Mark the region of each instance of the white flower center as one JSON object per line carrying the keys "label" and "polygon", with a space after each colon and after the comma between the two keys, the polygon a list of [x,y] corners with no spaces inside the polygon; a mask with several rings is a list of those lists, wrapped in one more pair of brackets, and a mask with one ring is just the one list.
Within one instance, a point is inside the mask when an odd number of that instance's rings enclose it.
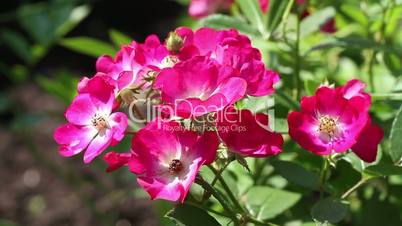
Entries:
{"label": "white flower center", "polygon": [[168,56],[167,56],[162,60],[161,65],[162,63],[162,68],[165,68],[172,67],[179,62],[179,59],[175,56],[170,55]]}
{"label": "white flower center", "polygon": [[320,116],[319,121],[318,131],[321,133],[323,133],[332,139],[333,138],[337,135],[338,131],[338,118],[334,118],[327,115],[322,115],[324,116]]}
{"label": "white flower center", "polygon": [[97,113],[92,117],[91,121],[92,125],[100,132],[104,131],[109,128],[109,124],[106,117],[103,115]]}

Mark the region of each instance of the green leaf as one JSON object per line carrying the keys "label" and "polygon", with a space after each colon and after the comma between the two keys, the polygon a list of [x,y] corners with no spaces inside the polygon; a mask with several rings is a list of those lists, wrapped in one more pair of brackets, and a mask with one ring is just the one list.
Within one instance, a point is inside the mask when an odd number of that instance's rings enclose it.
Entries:
{"label": "green leaf", "polygon": [[281,161],[277,160],[279,161],[273,161],[272,164],[275,169],[277,172],[291,183],[313,190],[317,189],[318,183],[318,175],[306,170],[305,168],[298,164],[288,161]]}
{"label": "green leaf", "polygon": [[261,97],[255,97],[249,96],[249,97],[244,99],[243,101],[244,107],[245,108],[249,109],[254,112],[260,112],[267,113],[267,110],[271,108],[272,109],[275,105],[274,99],[273,98],[269,96]]}
{"label": "green leaf", "polygon": [[204,210],[194,206],[186,204],[181,204],[166,214],[166,217],[174,221],[179,226],[220,226],[220,224],[210,215],[205,211]]}
{"label": "green leaf", "polygon": [[[177,225],[176,223],[166,216],[167,213],[172,210],[172,209],[175,205],[176,204],[169,202],[164,201],[166,200],[154,200],[152,203],[155,210],[156,216],[158,219],[159,225],[168,226],[173,226]],[[149,197],[148,193],[145,192],[145,196],[148,197]]]}
{"label": "green leaf", "polygon": [[[270,128],[272,128],[275,132],[280,133],[288,133],[289,128],[288,127],[287,119],[281,118],[277,118],[273,119],[275,120],[273,125],[275,126],[273,128],[270,124]],[[270,120],[272,120],[271,118],[270,116]],[[270,123],[271,125],[271,122]]]}
{"label": "green leaf", "polygon": [[311,80],[309,79],[304,81],[304,87],[306,92],[308,96],[310,96],[314,95],[317,88],[322,84],[321,82],[316,80]]}
{"label": "green leaf", "polygon": [[348,211],[348,205],[338,200],[336,200],[331,198],[327,198],[320,201],[314,205],[312,209],[311,214],[313,218],[314,219],[322,223],[330,223],[332,224],[340,222],[346,215]]}
{"label": "green leaf", "polygon": [[335,10],[331,7],[327,7],[323,9],[316,12],[302,20],[300,26],[300,37],[302,38],[317,31],[319,31],[320,27],[326,23],[327,21],[335,16]]}
{"label": "green leaf", "polygon": [[341,12],[351,19],[357,22],[364,27],[366,27],[368,24],[368,19],[364,14],[362,10],[358,8],[351,4],[342,4],[341,8]]}
{"label": "green leaf", "polygon": [[236,0],[236,2],[239,6],[241,10],[254,27],[264,36],[266,35],[266,31],[262,12],[257,1],[258,0]]}
{"label": "green leaf", "polygon": [[51,79],[45,76],[39,75],[41,76],[36,76],[36,81],[40,87],[50,94],[60,98],[62,100],[67,104],[69,104],[72,100],[76,94],[76,92],[77,78],[70,72],[65,70],[61,70],[56,72],[54,77]]}
{"label": "green leaf", "polygon": [[370,166],[366,168],[364,172],[371,175],[383,176],[398,175],[402,175],[402,167],[400,167],[390,164],[380,164],[378,165]]}
{"label": "green leaf", "polygon": [[383,59],[385,64],[390,71],[396,76],[402,75],[402,59],[400,59],[400,57],[394,53],[387,53],[383,55]]}
{"label": "green leaf", "polygon": [[10,96],[5,93],[1,92],[0,93],[0,114],[2,114],[11,108],[11,101],[9,97]]}
{"label": "green leaf", "polygon": [[109,55],[114,55],[116,51],[116,49],[111,45],[107,43],[93,38],[87,37],[77,37],[73,38],[70,38],[62,39],[59,44],[67,48],[80,53],[95,57],[100,57],[98,56],[106,54]]}
{"label": "green leaf", "polygon": [[240,32],[244,34],[249,35],[253,37],[258,37],[260,32],[251,26],[244,20],[240,18],[227,16],[227,15],[218,14],[214,14],[202,19],[199,22],[201,26],[209,27],[217,29],[225,29],[236,28]]}
{"label": "green leaf", "polygon": [[394,163],[399,164],[401,163],[402,159],[402,109],[402,105],[401,105],[396,117],[393,122],[390,134],[390,155]]}
{"label": "green leaf", "polygon": [[127,35],[121,32],[114,29],[111,29],[109,32],[110,39],[111,39],[116,46],[116,47],[120,48],[121,46],[122,45],[131,43],[132,39]]}
{"label": "green leaf", "polygon": [[271,219],[282,213],[297,203],[301,199],[301,194],[287,191],[278,189],[274,189],[269,187],[263,186],[256,186],[251,188],[245,195],[245,199],[248,207],[250,211],[257,219],[265,220],[266,219]]}
{"label": "green leaf", "polygon": [[363,50],[364,49],[372,49],[378,51],[382,51],[386,53],[393,53],[397,54],[401,53],[401,49],[396,48],[395,46],[387,45],[381,45],[370,39],[358,37],[348,36],[350,37],[338,38],[334,38],[332,37],[326,40],[311,48],[306,52],[304,54],[305,56],[314,51],[328,49],[336,47],[347,49]]}
{"label": "green leaf", "polygon": [[74,8],[71,12],[68,19],[62,24],[57,28],[55,32],[57,37],[60,38],[64,36],[73,29],[84,19],[88,16],[91,10],[91,8],[87,5],[82,5]]}
{"label": "green leaf", "polygon": [[392,37],[397,31],[400,27],[399,26],[398,28],[400,19],[402,16],[402,5],[398,4],[400,5],[394,6],[393,6],[385,29],[385,35],[388,37]]}
{"label": "green leaf", "polygon": [[48,45],[54,41],[57,36],[55,31],[67,21],[69,20],[72,11],[74,7],[74,1],[49,1],[47,2],[42,2],[30,4],[25,4],[18,8],[17,11],[19,22],[21,25],[34,40],[39,43],[43,45]]}
{"label": "green leaf", "polygon": [[282,20],[283,16],[290,1],[288,0],[270,0],[269,3],[268,17],[267,26],[268,31],[272,34],[278,26]]}
{"label": "green leaf", "polygon": [[21,59],[27,63],[28,63],[32,62],[33,58],[30,45],[24,36],[19,33],[18,32],[6,29],[2,29],[0,36],[1,40],[12,49],[13,52]]}

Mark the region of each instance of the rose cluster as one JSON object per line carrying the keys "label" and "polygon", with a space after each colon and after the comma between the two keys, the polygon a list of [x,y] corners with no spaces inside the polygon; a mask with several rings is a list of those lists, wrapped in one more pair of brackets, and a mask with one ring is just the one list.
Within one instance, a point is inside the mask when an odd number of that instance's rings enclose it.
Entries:
{"label": "rose cluster", "polygon": [[[59,151],[62,156],[72,156],[84,151],[84,162],[89,163],[109,147],[117,144],[126,136],[133,136],[131,149],[128,153],[109,152],[103,157],[109,166],[107,171],[112,171],[127,165],[129,170],[138,175],[137,181],[150,195],[152,199],[163,199],[183,202],[201,166],[215,162],[218,149],[228,150],[229,155],[238,155],[244,157],[265,157],[275,155],[282,151],[283,139],[281,134],[273,132],[269,127],[268,115],[261,113],[254,113],[247,109],[235,109],[235,103],[247,96],[264,96],[274,93],[274,86],[279,80],[279,74],[265,67],[258,49],[253,48],[249,39],[235,30],[218,30],[203,28],[194,31],[188,28],[182,27],[170,33],[167,39],[163,43],[154,35],[149,36],[144,43],[133,42],[122,47],[115,57],[101,55],[96,64],[96,74],[90,78],[86,77],[82,78],[78,85],[78,93],[65,113],[68,123],[61,126],[55,131],[54,138],[60,147]],[[161,112],[160,117],[153,118],[141,129],[134,133],[127,129],[129,120],[125,110],[140,96],[146,95]],[[202,124],[202,126],[185,127],[183,121],[189,121],[193,124]]]}
{"label": "rose cluster", "polygon": [[[268,157],[281,153],[284,141],[282,135],[271,130],[268,115],[236,108],[235,104],[248,96],[265,96],[274,93],[274,86],[279,80],[279,75],[272,70],[266,69],[258,49],[253,48],[249,39],[235,30],[218,30],[203,28],[194,31],[188,28],[182,27],[170,33],[167,39],[162,44],[157,36],[151,35],[142,43],[133,42],[122,47],[115,57],[103,56],[98,59],[96,65],[97,73],[91,78],[84,77],[78,84],[78,93],[65,113],[68,123],[61,126],[55,131],[54,138],[60,147],[59,151],[62,156],[72,156],[84,151],[84,162],[89,163],[109,147],[117,144],[126,136],[133,136],[130,150],[124,153],[111,151],[103,156],[108,165],[108,173],[126,165],[131,172],[138,175],[137,182],[148,192],[152,199],[161,199],[183,202],[201,167],[213,163],[217,158],[217,151],[225,152],[229,156],[240,157]],[[377,154],[377,147],[383,136],[382,130],[371,122],[369,111],[372,97],[363,91],[365,85],[357,80],[353,80],[337,88],[326,86],[319,87],[314,96],[302,98],[300,112],[291,112],[288,116],[289,134],[302,148],[319,155],[329,155],[346,152],[350,149],[365,162],[374,162]],[[144,127],[135,132],[128,130],[127,106],[131,106],[136,99],[145,95],[160,111],[160,115],[148,121]],[[185,122],[190,122],[191,127],[185,126]]]}

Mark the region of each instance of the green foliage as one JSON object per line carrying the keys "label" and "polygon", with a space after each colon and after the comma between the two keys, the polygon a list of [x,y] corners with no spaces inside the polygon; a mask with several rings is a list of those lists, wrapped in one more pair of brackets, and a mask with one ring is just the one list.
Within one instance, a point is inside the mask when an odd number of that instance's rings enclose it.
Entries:
{"label": "green foliage", "polygon": [[402,106],[401,106],[393,123],[390,135],[390,141],[391,145],[390,150],[390,154],[392,159],[396,164],[400,164],[402,159],[402,110]]}
{"label": "green foliage", "polygon": [[224,29],[237,28],[241,33],[249,35],[253,37],[257,37],[260,35],[257,30],[248,24],[244,19],[236,17],[231,17],[226,15],[218,14],[214,14],[200,20],[200,22],[201,26],[212,27],[210,28],[220,29]]}
{"label": "green foliage", "polygon": [[336,200],[331,198],[327,198],[320,201],[313,206],[311,213],[312,217],[317,221],[323,223],[329,223],[334,224],[339,222],[346,216],[348,209],[348,205],[338,200]]}
{"label": "green foliage", "polygon": [[167,217],[175,221],[176,225],[181,226],[220,226],[220,224],[210,215],[205,211],[204,210],[194,206],[186,204],[180,204],[177,206],[172,210],[166,214],[166,218]]}
{"label": "green foliage", "polygon": [[296,204],[301,198],[301,194],[287,191],[279,189],[275,189],[268,187],[258,186],[254,186],[248,190],[248,191],[245,195],[247,206],[253,215],[258,219],[264,220],[271,219],[282,213],[290,208]]}
{"label": "green foliage", "polygon": [[296,163],[288,161],[275,161],[271,163],[277,172],[286,179],[293,184],[295,184],[303,187],[309,189],[313,190],[317,189],[319,179],[318,175],[315,174],[307,170],[302,166]]}
{"label": "green foliage", "polygon": [[266,34],[266,27],[264,21],[262,12],[260,8],[259,7],[257,0],[236,0],[236,4],[237,3],[244,14],[253,27],[257,28],[257,29],[264,37]]}
{"label": "green foliage", "polygon": [[87,37],[75,37],[73,38],[67,38],[63,39],[58,43],[61,45],[65,47],[75,51],[81,53],[94,57],[98,57],[105,54],[109,55],[113,55],[117,52],[116,48],[111,45],[107,43],[93,38]]}
{"label": "green foliage", "polygon": [[109,32],[110,39],[112,40],[116,47],[120,48],[122,44],[123,45],[126,45],[131,43],[132,39],[133,38],[131,38],[125,34],[124,34],[121,32],[114,29],[111,29]]}
{"label": "green foliage", "polygon": [[323,25],[329,20],[334,17],[335,13],[335,10],[331,7],[327,7],[325,8],[320,10],[314,13],[301,21],[300,28],[301,32],[300,33],[300,37],[302,38],[311,34],[318,31],[321,27]]}
{"label": "green foliage", "polygon": [[280,23],[281,23],[287,8],[292,1],[286,0],[270,0],[269,5],[269,9],[267,10],[271,13],[268,13],[267,26],[268,31],[272,34],[276,29]]}
{"label": "green foliage", "polygon": [[73,98],[76,94],[76,85],[78,81],[78,79],[73,76],[69,71],[64,70],[60,70],[55,74],[55,78],[54,79],[50,79],[44,76],[38,76],[36,80],[40,87],[50,94],[58,97],[67,105],[71,102]]}

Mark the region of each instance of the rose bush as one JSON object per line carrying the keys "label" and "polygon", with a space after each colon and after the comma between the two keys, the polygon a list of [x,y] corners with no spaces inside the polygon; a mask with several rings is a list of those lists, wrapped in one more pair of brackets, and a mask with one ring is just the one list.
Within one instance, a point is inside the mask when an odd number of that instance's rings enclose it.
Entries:
{"label": "rose bush", "polygon": [[[200,19],[201,28],[180,27],[169,33],[164,41],[152,34],[142,43],[135,41],[122,46],[115,56],[99,56],[93,77],[85,77],[79,82],[76,96],[64,115],[68,123],[59,127],[54,134],[61,155],[69,157],[84,152],[84,162],[89,163],[104,152],[103,158],[108,166],[106,170],[110,172],[123,168],[136,175],[138,185],[145,190],[151,199],[161,199],[178,203],[168,216],[183,225],[195,225],[185,215],[192,214],[206,225],[230,224],[235,225],[274,225],[285,221],[278,216],[296,205],[311,212],[311,218],[291,212],[288,217],[321,224],[338,223],[347,215],[349,197],[370,180],[400,173],[401,153],[397,148],[402,146],[396,137],[400,136],[400,112],[391,132],[391,147],[383,143],[389,132],[382,120],[387,120],[375,99],[378,95],[373,63],[382,52],[399,53],[400,49],[384,45],[384,40],[366,41],[334,35],[348,28],[341,16],[335,15],[335,7],[306,1],[268,1],[246,0],[231,1],[211,0],[192,0],[189,9],[189,15]],[[332,48],[336,50],[325,53],[334,58],[342,58],[351,52],[340,53],[336,48],[352,47],[357,40],[368,48],[377,45],[368,55],[366,75],[348,75],[353,72],[332,67],[330,62],[320,62],[322,56],[315,52]],[[343,182],[338,178],[345,173],[361,176],[360,180]],[[131,147],[127,149],[111,148],[124,139],[131,139]],[[233,16],[214,13],[232,8]],[[384,23],[378,33],[383,36],[387,35]],[[389,99],[393,94],[389,90],[381,96]],[[392,4],[383,7],[385,18]],[[301,207],[300,200],[311,205]],[[312,7],[324,5],[323,9]]]}

